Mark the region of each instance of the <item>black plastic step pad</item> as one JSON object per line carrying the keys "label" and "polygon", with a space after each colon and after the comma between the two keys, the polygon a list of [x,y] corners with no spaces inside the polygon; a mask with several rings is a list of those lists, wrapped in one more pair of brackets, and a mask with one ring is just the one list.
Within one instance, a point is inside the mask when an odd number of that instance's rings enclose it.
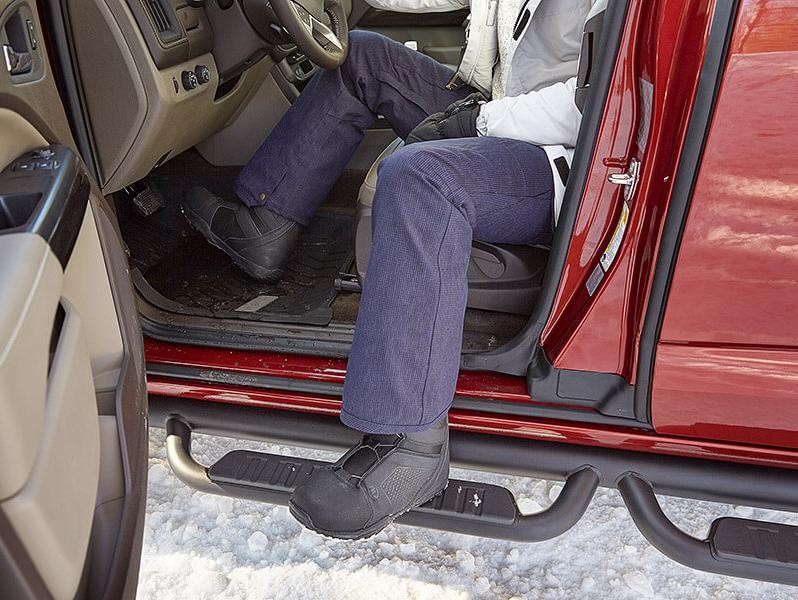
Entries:
{"label": "black plastic step pad", "polygon": [[493,485],[450,479],[447,488],[442,493],[418,508],[413,512],[430,513],[446,513],[459,518],[493,522],[501,524],[512,525],[516,519],[517,511],[515,500],[513,494],[505,488]]}
{"label": "black plastic step pad", "polygon": [[763,563],[777,566],[798,568],[798,527],[787,525],[729,517],[718,519],[713,523],[709,538],[713,553],[717,559]]}
{"label": "black plastic step pad", "polygon": [[[278,499],[275,494],[285,494],[284,504],[294,488],[318,466],[322,466],[329,463],[308,459],[242,450],[237,450],[229,453],[209,468],[209,476],[212,481],[223,486],[234,486],[238,488],[248,488],[251,492],[249,496],[257,499],[259,490],[263,493],[263,501],[274,502]],[[458,480],[450,480],[446,490],[412,512],[423,513],[460,520],[487,522],[501,525],[512,526],[516,519],[517,509],[513,494],[504,487]]]}
{"label": "black plastic step pad", "polygon": [[236,450],[227,454],[209,468],[209,478],[216,483],[241,486],[272,491],[281,491],[289,495],[299,483],[310,474],[315,466],[323,466],[325,462],[307,459],[242,450]]}

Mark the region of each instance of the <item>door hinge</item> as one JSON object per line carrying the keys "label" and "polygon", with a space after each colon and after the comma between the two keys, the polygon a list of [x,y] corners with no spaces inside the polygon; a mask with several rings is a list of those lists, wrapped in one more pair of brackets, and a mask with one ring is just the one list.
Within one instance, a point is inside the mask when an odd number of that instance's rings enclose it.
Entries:
{"label": "door hinge", "polygon": [[624,193],[624,197],[627,202],[630,202],[636,191],[640,174],[640,162],[637,158],[632,158],[629,164],[627,171],[622,173],[609,174],[608,181],[612,184],[625,187]]}

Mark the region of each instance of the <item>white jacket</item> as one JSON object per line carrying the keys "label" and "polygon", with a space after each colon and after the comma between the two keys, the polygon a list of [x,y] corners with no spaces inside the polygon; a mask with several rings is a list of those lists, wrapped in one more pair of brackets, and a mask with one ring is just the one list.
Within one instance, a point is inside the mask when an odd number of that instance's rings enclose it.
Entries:
{"label": "white jacket", "polygon": [[[526,0],[520,11],[509,56],[505,97],[482,105],[478,122],[479,131],[486,135],[526,141],[543,147],[551,161],[555,189],[554,208],[555,222],[564,197],[565,185],[554,160],[563,157],[570,166],[581,120],[581,113],[575,103],[576,78],[583,30],[588,19],[606,8],[607,0]],[[457,74],[459,78],[486,94],[490,93],[494,66],[498,59],[496,15],[498,0],[470,0],[471,15],[466,46]],[[381,9],[399,12],[445,12],[469,7],[469,0],[366,0],[372,5]]]}

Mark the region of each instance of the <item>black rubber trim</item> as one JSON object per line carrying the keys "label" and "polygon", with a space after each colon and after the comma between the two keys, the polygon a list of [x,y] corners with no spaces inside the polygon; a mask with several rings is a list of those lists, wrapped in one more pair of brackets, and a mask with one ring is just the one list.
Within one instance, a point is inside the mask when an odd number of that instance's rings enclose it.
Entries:
{"label": "black rubber trim", "polygon": [[[651,485],[637,473],[629,473],[622,477],[618,483],[618,488],[637,527],[650,543],[668,557],[691,568],[714,573],[791,585],[798,585],[798,563],[771,561],[766,560],[770,548],[756,548],[760,556],[733,559],[717,557],[712,542],[723,519],[714,522],[707,539],[701,540],[687,534],[674,525],[661,509]],[[760,523],[759,527],[768,527],[767,523]],[[774,528],[787,527],[773,524]]]}
{"label": "black rubber trim", "polygon": [[69,122],[71,131],[81,157],[94,181],[100,181],[98,165],[86,104],[70,29],[68,25],[68,4],[66,0],[54,0],[38,4],[40,17],[43,22],[43,34],[49,52],[50,64],[59,94]]}
{"label": "black rubber trim", "polygon": [[563,185],[567,185],[568,180],[570,172],[570,168],[566,159],[562,156],[554,159],[554,164],[558,172],[560,178]]}
{"label": "black rubber trim", "polygon": [[536,352],[533,361],[527,372],[527,383],[530,395],[536,402],[549,403],[590,409],[608,418],[614,418],[627,426],[643,427],[648,429],[652,428],[648,421],[635,420],[634,388],[621,376],[614,373],[605,373],[553,368],[544,352]]}
{"label": "black rubber trim", "polygon": [[513,32],[513,40],[518,40],[523,32],[528,22],[531,17],[531,12],[527,8],[523,8],[519,19],[517,22]]}
{"label": "black rubber trim", "polygon": [[656,347],[659,340],[666,303],[693,194],[724,70],[738,5],[738,0],[726,2],[716,2],[696,96],[688,127],[684,146],[677,170],[656,262],[652,286],[640,339],[637,377],[635,389],[635,412],[638,419],[650,421],[650,399]]}
{"label": "black rubber trim", "polygon": [[15,221],[5,228],[0,229],[0,235],[21,232],[35,233],[46,241],[61,264],[65,269],[77,240],[86,211],[90,189],[89,181],[80,159],[66,146],[53,145],[46,148],[53,153],[50,159],[57,166],[53,169],[22,172],[15,170],[18,163],[36,161],[32,153],[25,154],[13,161],[0,175],[0,203],[7,214],[11,214],[16,206],[30,198],[36,199],[35,207],[22,224]]}
{"label": "black rubber trim", "polygon": [[54,316],[48,351],[48,374],[51,372],[52,365],[61,337],[66,316],[66,313],[63,304],[59,303]]}
{"label": "black rubber trim", "polygon": [[[197,367],[147,363],[147,375],[202,382],[239,386],[243,388],[272,390],[340,397],[343,393],[343,385],[334,383],[315,381],[299,380],[288,378],[210,369]],[[495,414],[534,417],[625,427],[632,426],[641,429],[649,429],[648,424],[634,422],[627,418],[600,413],[603,406],[595,406],[586,402],[580,403],[574,402],[574,407],[540,403],[532,405],[509,401],[488,400],[458,395],[454,398],[453,408]]]}
{"label": "black rubber trim", "polygon": [[569,179],[540,293],[533,312],[527,325],[515,338],[496,350],[480,354],[463,356],[461,364],[464,369],[496,371],[514,375],[525,375],[539,345],[539,337],[550,315],[566,260],[576,218],[585,186],[608,96],[627,13],[629,0],[620,0],[609,3],[605,14],[604,27],[595,67],[596,71],[595,84],[586,105],[576,146],[577,150],[570,169]]}
{"label": "black rubber trim", "polygon": [[[795,492],[798,470],[750,465],[698,458],[677,457],[663,454],[610,449],[549,441],[540,441],[458,431],[451,431],[450,449],[453,466],[514,475],[559,480],[587,465],[598,473],[600,487],[616,488],[619,480],[632,470],[653,485],[657,493],[693,499],[737,504],[798,513],[798,496]],[[150,426],[163,427],[168,416],[178,414],[189,424],[195,433],[250,439],[290,445],[337,450],[347,449],[360,439],[357,432],[344,426],[337,417],[163,397],[150,395]]]}

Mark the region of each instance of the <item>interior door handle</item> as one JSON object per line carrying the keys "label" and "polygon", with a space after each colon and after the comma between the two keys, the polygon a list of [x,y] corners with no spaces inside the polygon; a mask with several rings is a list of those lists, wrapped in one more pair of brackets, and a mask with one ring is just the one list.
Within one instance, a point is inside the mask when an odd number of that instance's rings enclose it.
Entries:
{"label": "interior door handle", "polygon": [[16,52],[10,45],[6,44],[3,47],[3,53],[7,70],[13,76],[27,73],[32,70],[32,57],[30,52]]}

